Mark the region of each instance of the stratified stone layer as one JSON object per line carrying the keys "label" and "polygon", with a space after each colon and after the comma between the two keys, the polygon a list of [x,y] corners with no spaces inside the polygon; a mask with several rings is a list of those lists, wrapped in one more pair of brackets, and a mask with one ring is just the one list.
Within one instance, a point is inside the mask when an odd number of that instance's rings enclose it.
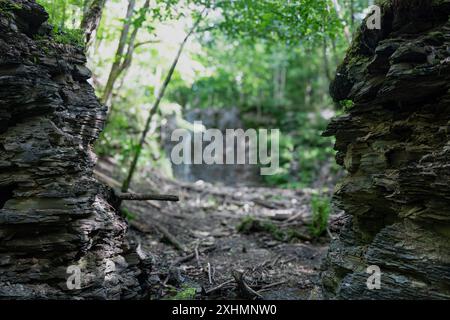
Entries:
{"label": "stratified stone layer", "polygon": [[[450,299],[450,21],[450,0],[431,1],[384,1],[381,30],[368,30],[365,24],[361,27],[343,64],[339,67],[330,91],[336,101],[345,101],[346,105],[353,105],[346,114],[332,121],[324,135],[336,135],[337,162],[349,172],[336,188],[334,200],[336,205],[347,214],[339,239],[333,242],[326,260],[322,277],[326,296],[330,298],[353,299]],[[377,264],[381,270],[381,290],[369,290],[366,284],[368,277],[366,267]]]}
{"label": "stratified stone layer", "polygon": [[[126,224],[107,201],[113,193],[94,179],[93,170],[96,158],[92,150],[92,145],[102,129],[107,111],[105,106],[99,104],[93,89],[87,81],[91,72],[85,67],[86,59],[82,49],[73,45],[57,43],[52,37],[51,27],[45,23],[48,17],[44,9],[33,1],[15,0],[1,2],[0,19],[0,298],[85,298],[110,299],[138,297],[143,291],[137,277],[143,273],[138,269],[145,261],[144,257],[131,252],[127,247],[125,241]],[[71,278],[67,287],[67,279],[76,273],[68,266],[75,266],[81,270],[81,289],[76,289],[76,278]]]}

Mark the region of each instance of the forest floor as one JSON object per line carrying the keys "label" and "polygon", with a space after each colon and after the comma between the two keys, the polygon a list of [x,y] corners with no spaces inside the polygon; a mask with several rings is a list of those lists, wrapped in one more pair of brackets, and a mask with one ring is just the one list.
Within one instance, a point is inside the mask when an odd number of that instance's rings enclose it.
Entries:
{"label": "forest floor", "polygon": [[[159,193],[179,195],[180,202],[126,201],[122,205],[130,223],[130,240],[152,254],[154,259],[151,281],[151,299],[279,299],[288,300],[321,299],[320,287],[318,283],[321,261],[326,253],[331,234],[318,238],[312,238],[307,227],[311,217],[310,200],[312,190],[299,191],[267,188],[217,186],[202,182],[192,184],[165,179],[152,172],[142,174],[139,183],[132,186],[134,192],[149,193],[155,190]],[[96,170],[98,178],[116,188],[121,178],[114,163],[103,159],[97,166]]]}

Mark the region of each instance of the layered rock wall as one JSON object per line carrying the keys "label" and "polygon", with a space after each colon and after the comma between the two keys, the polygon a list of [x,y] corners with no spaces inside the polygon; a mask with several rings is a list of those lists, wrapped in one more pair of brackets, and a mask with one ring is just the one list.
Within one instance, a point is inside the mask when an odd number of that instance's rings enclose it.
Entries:
{"label": "layered rock wall", "polygon": [[[450,0],[408,1],[384,1],[382,8],[382,30],[368,30],[364,23],[356,36],[344,62],[338,69],[331,91],[334,99],[349,107],[348,113],[331,122],[325,134],[336,136],[337,162],[347,170],[347,175],[336,188],[334,203],[347,214],[339,239],[333,242],[326,260],[322,277],[327,298],[353,299],[450,299],[450,19]],[[381,271],[381,289],[368,290],[366,267],[377,265]]]}
{"label": "layered rock wall", "polygon": [[[137,280],[143,273],[138,269],[146,260],[128,248],[125,241],[126,224],[109,203],[113,195],[111,191],[97,182],[93,176],[93,168],[96,158],[92,150],[92,145],[102,129],[106,114],[106,108],[98,102],[93,89],[87,81],[91,72],[85,67],[86,59],[82,48],[75,45],[60,43],[54,38],[52,28],[46,22],[48,16],[44,9],[33,1],[19,0],[0,1],[0,298],[90,298],[101,299],[134,298],[142,294],[142,284]],[[77,279],[82,281],[78,287]]]}

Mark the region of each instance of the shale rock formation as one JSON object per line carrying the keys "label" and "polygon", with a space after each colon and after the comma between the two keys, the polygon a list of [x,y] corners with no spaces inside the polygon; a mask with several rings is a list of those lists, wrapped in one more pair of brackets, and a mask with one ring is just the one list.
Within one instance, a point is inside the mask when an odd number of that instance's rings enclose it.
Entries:
{"label": "shale rock formation", "polygon": [[[349,113],[334,120],[324,134],[336,136],[337,162],[347,170],[348,174],[336,188],[334,203],[347,214],[339,239],[333,242],[327,257],[322,278],[325,293],[328,298],[349,299],[450,299],[450,140],[450,0],[425,1],[388,1],[383,4],[382,30],[368,30],[364,24],[357,35],[352,46],[331,87],[332,95],[336,101],[344,101],[349,108]],[[366,267],[376,264],[381,270],[381,289],[368,290]]]}
{"label": "shale rock formation", "polygon": [[0,298],[93,298],[97,299],[135,298],[141,296],[145,281],[145,268],[150,263],[144,253],[132,251],[125,241],[126,224],[109,203],[113,198],[112,191],[98,183],[93,176],[93,169],[96,159],[91,147],[102,129],[107,109],[99,104],[93,89],[86,80],[90,77],[90,72],[85,66],[86,60],[82,48],[73,45],[58,43],[53,36],[52,28],[46,22],[48,16],[44,9],[33,1],[3,1],[0,6]]}

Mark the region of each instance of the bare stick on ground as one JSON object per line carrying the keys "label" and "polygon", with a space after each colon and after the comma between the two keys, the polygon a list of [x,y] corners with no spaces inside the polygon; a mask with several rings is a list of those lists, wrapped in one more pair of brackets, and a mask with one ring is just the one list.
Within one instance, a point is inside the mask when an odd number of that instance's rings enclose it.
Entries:
{"label": "bare stick on ground", "polygon": [[250,287],[246,282],[245,280],[245,276],[244,272],[236,270],[232,270],[232,274],[237,284],[237,287],[239,295],[243,298],[248,299],[263,299],[262,295],[261,295]]}
{"label": "bare stick on ground", "polygon": [[221,289],[227,285],[232,283],[235,281],[232,279],[227,281],[226,281],[222,283],[217,286],[212,288],[205,291],[206,294],[208,295],[216,291]]}
{"label": "bare stick on ground", "polygon": [[175,202],[179,201],[179,197],[174,195],[163,195],[157,194],[125,193],[117,193],[116,195],[120,200],[141,201],[151,200],[162,201],[168,201]]}
{"label": "bare stick on ground", "polygon": [[[168,242],[171,244],[177,249],[184,252],[186,251],[186,249],[177,238],[168,231],[168,229],[156,221],[152,220],[152,226],[153,226],[160,232],[161,232]],[[130,225],[137,230],[144,233],[149,233],[151,232],[151,228],[139,222],[135,221],[130,221]]]}
{"label": "bare stick on ground", "polygon": [[[187,262],[195,258],[196,256],[195,252],[192,253],[183,257],[181,257],[173,262],[172,265],[173,266],[183,263]],[[216,249],[216,246],[214,245],[210,246],[205,248],[206,249],[200,250],[200,253],[204,254],[212,251]]]}
{"label": "bare stick on ground", "polygon": [[259,293],[269,290],[269,289],[283,284],[287,282],[288,281],[285,280],[281,281],[270,284],[267,285],[262,287],[258,292]]}

